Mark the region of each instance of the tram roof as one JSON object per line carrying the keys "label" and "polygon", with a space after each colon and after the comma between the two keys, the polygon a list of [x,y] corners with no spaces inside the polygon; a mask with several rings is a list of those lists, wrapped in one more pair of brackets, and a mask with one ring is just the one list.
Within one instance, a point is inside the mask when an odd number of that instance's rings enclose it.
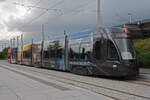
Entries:
{"label": "tram roof", "polygon": [[[92,29],[94,30],[90,30],[81,32],[73,33],[68,35],[69,39],[74,39],[81,38],[85,37],[89,35],[93,32],[96,32],[96,29]],[[58,36],[51,39],[49,39],[54,41],[57,40],[61,40],[65,39],[65,35],[61,36]]]}
{"label": "tram roof", "polygon": [[81,38],[88,36],[92,33],[96,31],[97,30],[89,30],[91,31],[80,32],[68,35],[70,39],[74,39]]}

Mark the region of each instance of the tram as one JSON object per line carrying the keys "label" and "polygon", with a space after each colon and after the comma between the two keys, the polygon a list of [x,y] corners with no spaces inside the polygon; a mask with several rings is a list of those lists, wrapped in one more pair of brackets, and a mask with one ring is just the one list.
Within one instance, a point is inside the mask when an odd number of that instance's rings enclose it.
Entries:
{"label": "tram", "polygon": [[17,48],[9,48],[8,51],[8,62],[11,63],[16,63],[17,61]]}
{"label": "tram", "polygon": [[[138,62],[137,55],[132,39],[129,34],[130,34],[129,30],[126,28],[111,27],[109,28],[102,28],[85,31],[72,34],[55,37],[47,41],[37,43],[29,44],[26,46],[24,46],[23,51],[20,51],[16,53],[22,52],[22,56],[19,56],[17,60],[15,60],[17,64],[18,62],[19,57],[22,57],[22,60],[19,60],[19,63],[27,65],[43,67],[55,69],[59,70],[68,71],[72,73],[83,75],[100,75],[109,76],[120,77],[137,76],[139,73],[139,66]],[[14,61],[11,59],[17,59],[14,57],[12,57],[12,51],[8,54],[10,55],[9,60],[9,62]],[[44,43],[43,45],[41,44]]]}

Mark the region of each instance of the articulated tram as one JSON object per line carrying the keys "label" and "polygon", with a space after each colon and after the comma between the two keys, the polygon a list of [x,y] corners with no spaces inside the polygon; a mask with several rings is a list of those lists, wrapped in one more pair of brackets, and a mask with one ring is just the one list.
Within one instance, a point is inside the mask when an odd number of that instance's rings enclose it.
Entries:
{"label": "articulated tram", "polygon": [[[69,71],[76,74],[85,75],[96,75],[113,76],[117,77],[136,76],[139,74],[139,66],[136,51],[132,41],[132,39],[129,34],[131,33],[125,28],[117,28],[113,27],[115,28],[102,28],[85,31],[67,35],[59,36],[43,42],[36,43],[25,45],[22,51],[21,50],[19,46],[18,49],[10,48],[9,53],[9,62],[14,63],[24,64],[27,65],[43,67],[61,70],[65,71]],[[11,52],[15,49],[15,53]]]}

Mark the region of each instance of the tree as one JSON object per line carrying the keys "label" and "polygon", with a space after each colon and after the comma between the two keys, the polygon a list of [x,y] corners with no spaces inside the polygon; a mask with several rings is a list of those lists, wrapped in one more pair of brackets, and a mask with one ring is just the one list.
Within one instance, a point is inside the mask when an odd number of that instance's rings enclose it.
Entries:
{"label": "tree", "polygon": [[8,55],[8,51],[9,47],[8,48],[4,48],[0,53],[0,59],[7,59]]}

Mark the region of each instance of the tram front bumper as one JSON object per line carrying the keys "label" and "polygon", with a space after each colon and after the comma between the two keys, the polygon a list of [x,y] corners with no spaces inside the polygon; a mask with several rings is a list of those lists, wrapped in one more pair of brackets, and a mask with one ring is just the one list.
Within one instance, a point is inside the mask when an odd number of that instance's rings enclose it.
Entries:
{"label": "tram front bumper", "polygon": [[114,76],[128,77],[131,77],[134,76],[132,77],[137,76],[139,75],[139,69],[125,68],[119,68],[118,70],[113,73],[115,73]]}

